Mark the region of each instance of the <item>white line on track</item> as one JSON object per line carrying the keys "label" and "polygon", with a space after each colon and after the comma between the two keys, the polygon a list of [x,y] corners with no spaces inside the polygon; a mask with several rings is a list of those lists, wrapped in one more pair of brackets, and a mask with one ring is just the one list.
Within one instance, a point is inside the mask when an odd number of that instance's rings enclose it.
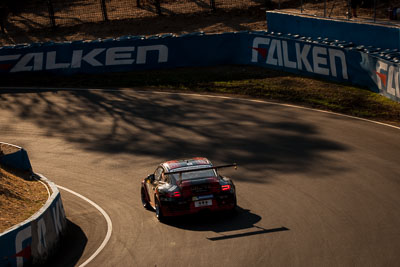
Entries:
{"label": "white line on track", "polygon": [[[388,124],[366,119],[353,116],[317,109],[310,108],[288,104],[266,101],[265,100],[249,99],[244,98],[227,96],[215,95],[211,95],[191,93],[168,92],[156,91],[151,91],[135,90],[130,88],[110,89],[102,89],[66,88],[48,88],[38,87],[34,88],[22,87],[0,87],[0,89],[34,90],[47,90],[80,91],[112,91],[117,92],[128,91],[133,91],[139,93],[166,94],[164,95],[182,95],[199,97],[203,97],[224,99],[237,100],[258,103],[262,103],[287,107],[312,111],[344,117],[359,120],[400,130],[400,127]],[[90,258],[80,265],[80,267],[84,267],[96,257],[102,250],[106,245],[111,237],[112,229],[112,223],[110,218],[106,212],[98,205],[92,201],[85,197],[71,190],[61,186],[57,185],[57,187],[68,192],[77,196],[88,202],[101,212],[105,218],[107,222],[107,233],[105,238],[100,246]]]}
{"label": "white line on track", "polygon": [[[245,101],[257,103],[262,103],[281,106],[300,109],[319,112],[344,117],[355,119],[372,123],[393,128],[399,130],[400,130],[400,127],[384,123],[371,120],[343,114],[317,109],[282,103],[266,101],[265,100],[249,99],[237,97],[224,96],[216,95],[208,95],[189,93],[166,92],[155,91],[151,91],[151,93],[166,94],[188,95],[189,96],[204,97],[215,98],[235,100]],[[145,93],[150,91],[135,91],[139,93]],[[114,89],[117,91],[122,91],[120,90]]]}
{"label": "white line on track", "polygon": [[48,185],[42,181],[36,178],[33,179],[35,179],[43,185],[46,189],[48,194],[48,198],[52,197],[51,196],[51,195]]}
{"label": "white line on track", "polygon": [[79,265],[79,267],[83,267],[90,263],[104,248],[108,242],[111,236],[112,230],[112,222],[108,214],[97,204],[91,200],[78,193],[59,185],[57,185],[57,187],[70,193],[86,201],[92,205],[103,215],[106,220],[107,224],[107,233],[105,238],[102,243],[96,251],[83,263]]}

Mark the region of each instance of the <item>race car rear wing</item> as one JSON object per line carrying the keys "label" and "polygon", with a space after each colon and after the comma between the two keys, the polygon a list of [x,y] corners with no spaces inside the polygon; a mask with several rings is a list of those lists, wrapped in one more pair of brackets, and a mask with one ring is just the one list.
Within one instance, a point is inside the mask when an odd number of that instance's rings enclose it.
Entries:
{"label": "race car rear wing", "polygon": [[181,175],[182,173],[193,172],[200,171],[204,170],[215,169],[215,170],[223,168],[234,167],[236,171],[237,167],[237,164],[235,163],[232,164],[224,165],[208,167],[195,169],[186,170],[178,171],[165,172],[164,174],[167,175],[173,174],[177,174]]}

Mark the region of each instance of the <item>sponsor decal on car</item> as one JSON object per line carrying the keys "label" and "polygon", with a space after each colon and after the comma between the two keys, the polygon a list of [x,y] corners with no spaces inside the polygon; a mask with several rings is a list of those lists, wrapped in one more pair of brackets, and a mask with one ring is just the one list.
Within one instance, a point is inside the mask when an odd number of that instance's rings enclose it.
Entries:
{"label": "sponsor decal on car", "polygon": [[206,199],[210,199],[213,198],[213,195],[205,195],[203,196],[196,196],[192,197],[193,202],[194,201]]}

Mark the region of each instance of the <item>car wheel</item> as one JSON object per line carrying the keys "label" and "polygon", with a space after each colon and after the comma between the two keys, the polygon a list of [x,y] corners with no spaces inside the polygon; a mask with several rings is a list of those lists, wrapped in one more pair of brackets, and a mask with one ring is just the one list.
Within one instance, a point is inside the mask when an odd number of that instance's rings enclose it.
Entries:
{"label": "car wheel", "polygon": [[236,215],[237,211],[237,202],[236,195],[234,199],[234,204],[233,208],[229,211],[230,215]]}
{"label": "car wheel", "polygon": [[155,205],[155,210],[157,219],[161,222],[164,221],[164,217],[162,213],[162,211],[160,207],[160,205],[158,201],[159,200],[156,200]]}
{"label": "car wheel", "polygon": [[142,204],[145,209],[150,210],[150,205],[146,198],[145,192],[143,188],[141,190],[141,198]]}

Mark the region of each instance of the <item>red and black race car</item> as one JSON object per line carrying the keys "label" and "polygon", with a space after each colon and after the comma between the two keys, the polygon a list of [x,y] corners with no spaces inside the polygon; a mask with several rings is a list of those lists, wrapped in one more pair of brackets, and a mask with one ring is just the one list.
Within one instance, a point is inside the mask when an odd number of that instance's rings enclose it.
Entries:
{"label": "red and black race car", "polygon": [[237,203],[234,183],[230,178],[222,176],[218,174],[218,169],[228,167],[235,167],[238,165],[234,164],[219,166],[214,166],[207,158],[199,157],[191,159],[168,161],[159,165],[154,172],[142,181],[141,190],[141,198],[143,205],[146,209],[155,209],[158,220],[162,221],[165,217],[182,215],[195,213],[205,209],[213,211],[229,210],[233,211],[236,207]]}

